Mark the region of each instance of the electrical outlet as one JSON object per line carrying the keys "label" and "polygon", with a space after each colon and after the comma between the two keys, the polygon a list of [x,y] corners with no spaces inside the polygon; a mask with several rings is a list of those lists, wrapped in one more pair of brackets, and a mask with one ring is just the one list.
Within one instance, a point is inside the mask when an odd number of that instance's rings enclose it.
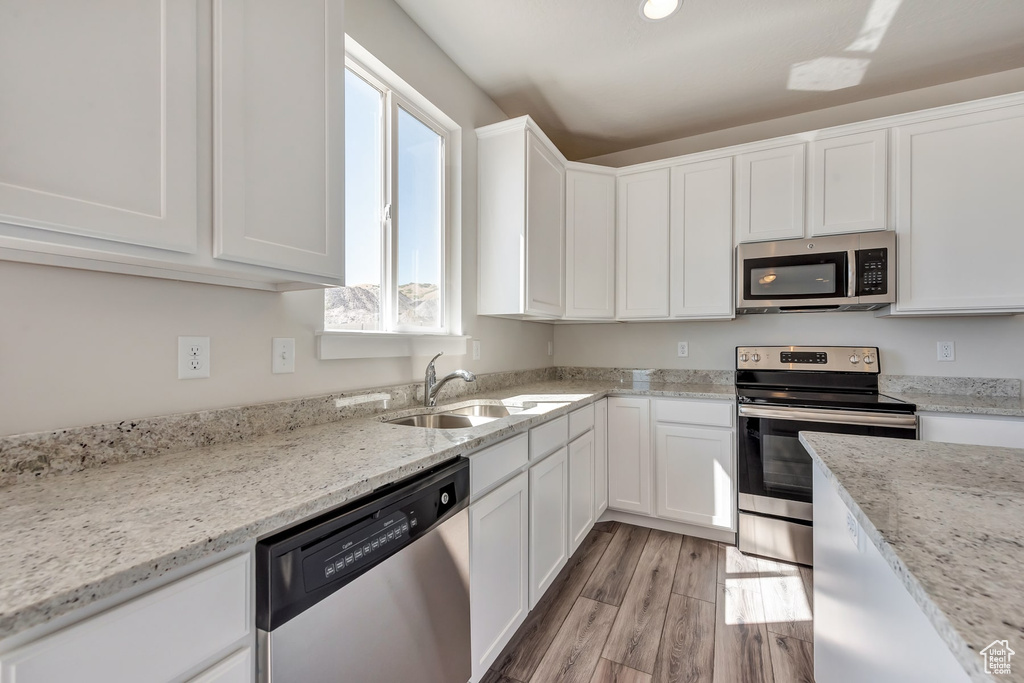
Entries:
{"label": "electrical outlet", "polygon": [[272,372],[276,374],[295,373],[295,342],[294,338],[272,338]]}
{"label": "electrical outlet", "polygon": [[678,342],[677,353],[678,357],[688,357],[688,342],[681,341]]}
{"label": "electrical outlet", "polygon": [[472,360],[480,360],[481,356],[481,344],[480,340],[472,340]]}
{"label": "electrical outlet", "polygon": [[547,355],[549,356],[553,356],[553,341],[548,341]]}
{"label": "electrical outlet", "polygon": [[937,361],[950,362],[955,361],[955,345],[953,341],[940,342],[937,342]]}
{"label": "electrical outlet", "polygon": [[851,513],[847,510],[846,521],[846,525],[847,531],[852,541],[857,548],[861,550],[860,536],[861,538],[860,530],[860,526]]}
{"label": "electrical outlet", "polygon": [[210,377],[210,337],[189,337],[179,336],[178,341],[178,379],[193,379]]}

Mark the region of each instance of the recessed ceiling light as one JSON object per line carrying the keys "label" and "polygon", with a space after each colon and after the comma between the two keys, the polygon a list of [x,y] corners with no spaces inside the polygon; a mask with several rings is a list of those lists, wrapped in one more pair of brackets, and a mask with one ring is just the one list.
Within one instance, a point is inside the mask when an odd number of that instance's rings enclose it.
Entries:
{"label": "recessed ceiling light", "polygon": [[650,21],[658,21],[666,18],[678,11],[681,5],[681,0],[642,0],[640,9],[640,13],[643,18]]}

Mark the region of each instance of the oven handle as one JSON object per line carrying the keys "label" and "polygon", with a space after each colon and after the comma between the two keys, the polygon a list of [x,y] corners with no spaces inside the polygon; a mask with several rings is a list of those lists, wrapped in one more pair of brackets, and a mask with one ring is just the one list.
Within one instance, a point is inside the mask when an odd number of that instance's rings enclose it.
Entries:
{"label": "oven handle", "polygon": [[856,425],[879,426],[909,429],[917,429],[917,419],[915,415],[885,415],[876,413],[852,411],[839,411],[803,408],[785,408],[739,405],[738,412],[739,416],[801,421]]}

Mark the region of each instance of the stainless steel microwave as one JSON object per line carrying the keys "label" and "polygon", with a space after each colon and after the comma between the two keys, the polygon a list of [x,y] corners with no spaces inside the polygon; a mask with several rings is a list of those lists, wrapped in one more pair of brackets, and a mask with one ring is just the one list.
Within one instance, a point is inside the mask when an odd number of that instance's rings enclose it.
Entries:
{"label": "stainless steel microwave", "polygon": [[896,234],[890,231],[876,232],[823,237],[804,240],[799,239],[740,244],[737,248],[737,314],[795,312],[873,310],[895,302],[896,274]]}

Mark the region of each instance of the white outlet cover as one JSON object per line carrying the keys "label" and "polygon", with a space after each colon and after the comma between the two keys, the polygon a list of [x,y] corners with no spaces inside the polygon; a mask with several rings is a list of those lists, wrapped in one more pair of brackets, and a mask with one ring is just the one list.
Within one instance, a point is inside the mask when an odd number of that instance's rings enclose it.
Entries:
{"label": "white outlet cover", "polygon": [[481,356],[481,342],[478,340],[472,340],[472,360],[480,360]]}
{"label": "white outlet cover", "polygon": [[272,343],[272,372],[276,374],[295,373],[295,338],[273,338]]}
{"label": "white outlet cover", "polygon": [[547,355],[549,356],[553,356],[553,341],[548,341],[548,346]]}
{"label": "white outlet cover", "polygon": [[941,362],[951,362],[955,361],[955,343],[951,341],[941,342],[937,342],[937,360]]}
{"label": "white outlet cover", "polygon": [[210,337],[192,337],[178,336],[178,379],[197,379],[210,377]]}
{"label": "white outlet cover", "polygon": [[688,342],[681,341],[678,342],[677,351],[678,357],[688,357]]}

